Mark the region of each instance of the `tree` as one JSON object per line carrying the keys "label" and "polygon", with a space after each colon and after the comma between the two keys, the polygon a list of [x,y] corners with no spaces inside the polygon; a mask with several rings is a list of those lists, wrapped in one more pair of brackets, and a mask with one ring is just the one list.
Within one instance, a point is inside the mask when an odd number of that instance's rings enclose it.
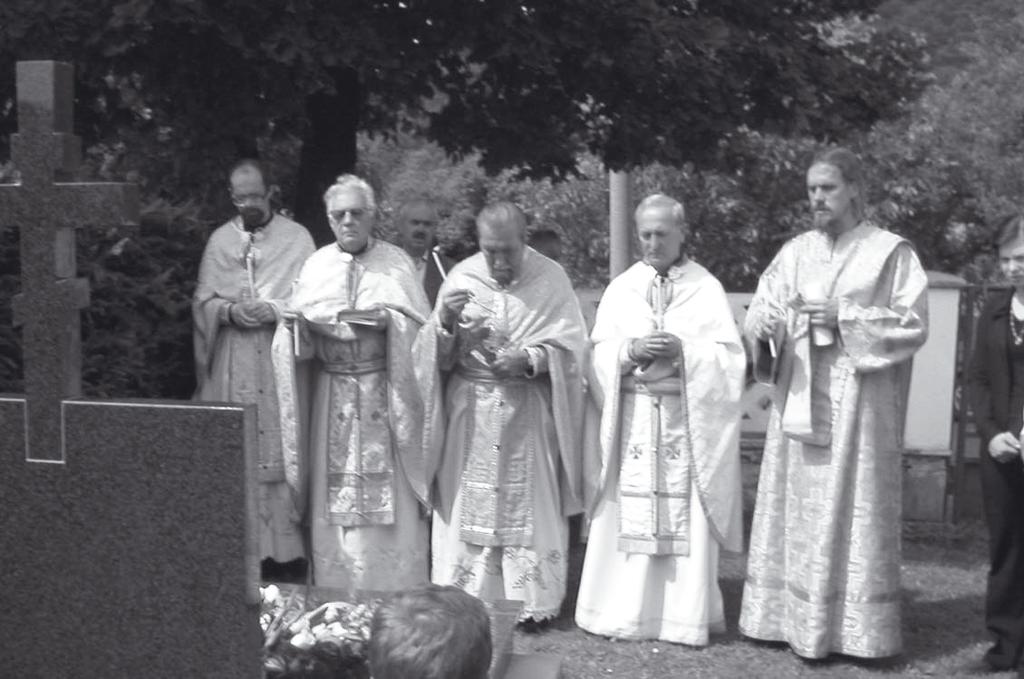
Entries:
{"label": "tree", "polygon": [[[727,147],[737,135],[840,137],[900,111],[922,86],[919,45],[905,34],[879,31],[865,21],[880,0],[424,0],[4,0],[0,5],[0,159],[15,124],[13,61],[34,58],[69,60],[76,65],[76,130],[85,140],[89,172],[103,179],[131,179],[141,184],[146,214],[141,234],[85,233],[80,240],[79,270],[92,279],[93,303],[84,316],[86,393],[186,397],[190,391],[188,301],[203,237],[231,208],[227,200],[225,169],[240,156],[258,153],[277,170],[286,202],[322,243],[330,237],[319,196],[336,175],[356,166],[356,131],[389,134],[408,129],[437,142],[446,152],[478,160],[490,173],[502,168],[536,179],[515,189],[530,193],[540,219],[569,223],[581,206],[599,216],[604,193],[597,160],[616,168],[653,163],[731,168]],[[709,207],[707,248],[748,237],[747,230],[718,242],[710,231],[740,225],[755,210],[745,204],[720,220]],[[0,242],[0,308],[15,288],[15,243],[4,233]],[[593,278],[601,247],[586,235],[600,227],[592,220],[568,235],[589,246],[574,267]],[[14,333],[0,333],[0,368],[17,367]],[[549,180],[577,172],[591,178],[578,194]],[[731,196],[745,183],[715,175],[707,186]],[[468,177],[451,185],[482,192],[487,183]],[[17,379],[0,378],[0,388],[17,389]],[[748,280],[750,265],[745,263],[735,279]],[[732,268],[737,247],[720,264]],[[473,206],[478,195],[453,202]]]}
{"label": "tree", "polygon": [[[336,174],[354,167],[356,130],[387,131],[411,124],[452,153],[479,152],[487,170],[514,166],[533,176],[571,173],[580,150],[588,150],[614,168],[650,163],[711,162],[721,139],[737,127],[831,138],[893,113],[920,89],[918,45],[902,34],[872,31],[850,32],[851,21],[868,16],[880,0],[776,0],[754,3],[739,0],[489,0],[454,2],[439,0],[267,0],[263,2],[176,0],[7,0],[0,8],[0,91],[11,92],[12,61],[27,58],[64,58],[78,66],[80,128],[90,142],[107,141],[106,170],[133,170],[148,190],[171,200],[222,190],[225,165],[273,140],[302,139],[299,164],[290,198],[300,219],[311,225],[320,241],[328,237],[318,197]],[[14,124],[8,110],[6,130]]]}
{"label": "tree", "polygon": [[879,21],[923,36],[926,41],[925,50],[929,57],[929,70],[940,84],[946,84],[959,73],[970,67],[974,59],[968,46],[978,41],[982,35],[1018,13],[1021,4],[1016,0],[973,0],[968,3],[958,0],[886,0],[878,8]]}
{"label": "tree", "polygon": [[960,52],[970,61],[957,74],[929,89],[902,119],[878,125],[864,140],[863,147],[882,189],[876,197],[885,220],[913,239],[927,265],[981,280],[993,274],[993,263],[984,257],[991,249],[990,223],[1010,211],[1021,212],[1024,201],[1024,98],[1019,86],[1024,73],[1024,11],[1018,9],[998,22],[980,22],[976,38],[963,44]]}

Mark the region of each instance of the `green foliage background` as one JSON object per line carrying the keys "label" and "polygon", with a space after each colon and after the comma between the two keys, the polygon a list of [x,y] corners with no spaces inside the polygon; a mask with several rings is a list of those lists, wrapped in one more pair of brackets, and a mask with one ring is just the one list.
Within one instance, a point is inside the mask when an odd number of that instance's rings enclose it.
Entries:
{"label": "green foliage background", "polygon": [[[655,190],[684,199],[691,225],[690,252],[733,290],[751,290],[761,270],[785,239],[806,227],[802,177],[810,157],[823,143],[842,142],[859,151],[867,165],[877,221],[913,239],[927,267],[958,273],[978,282],[993,275],[986,224],[997,215],[1020,207],[1024,188],[1024,96],[1018,86],[1024,76],[1024,16],[1017,3],[1006,0],[979,0],[967,14],[957,1],[890,0],[880,7],[881,19],[851,21],[832,33],[832,39],[895,25],[918,33],[916,40],[931,56],[930,85],[918,96],[921,73],[904,78],[905,90],[880,88],[867,93],[876,113],[860,115],[859,124],[828,124],[845,102],[771,100],[806,111],[817,123],[734,127],[700,150],[699,162],[687,162],[684,147],[665,154],[675,165],[648,162],[632,170],[634,201]],[[203,146],[216,127],[186,133],[166,120],[147,120],[146,89],[129,75],[108,77],[97,71],[86,96],[94,103],[93,126],[81,131],[87,142],[85,178],[139,180],[148,199],[141,228],[79,233],[79,273],[91,279],[92,303],[83,314],[83,380],[87,396],[189,397],[193,387],[189,303],[201,251],[208,233],[231,212],[223,181],[222,149]],[[472,252],[472,216],[492,199],[514,199],[530,213],[533,226],[553,227],[566,241],[563,263],[578,286],[602,286],[607,280],[607,177],[605,164],[590,152],[577,153],[571,174],[562,181],[544,177],[535,167],[498,170],[503,160],[546,141],[516,147],[515,137],[529,130],[510,130],[489,156],[465,147],[457,158],[419,133],[399,131],[392,116],[358,138],[358,169],[380,192],[382,235],[390,236],[390,217],[404,198],[425,194],[443,197],[445,218],[442,241],[457,256]],[[9,299],[19,287],[16,230],[0,231],[0,392],[21,390],[18,331],[11,328]],[[276,125],[248,129],[283,184],[286,204],[294,193],[301,142],[298,130],[279,120]],[[911,58],[913,44],[875,53],[851,38],[852,55],[875,68],[918,68]],[[649,136],[645,153],[658,146],[658,124],[639,115],[636,131]],[[0,134],[12,130],[12,110],[0,106]],[[460,135],[441,126],[432,131],[451,140]],[[605,138],[611,148],[625,148],[630,140]],[[0,181],[9,180],[10,165],[2,165]],[[178,102],[175,112],[202,102]],[[825,70],[821,78],[841,77]],[[772,83],[784,92],[784,79]]]}

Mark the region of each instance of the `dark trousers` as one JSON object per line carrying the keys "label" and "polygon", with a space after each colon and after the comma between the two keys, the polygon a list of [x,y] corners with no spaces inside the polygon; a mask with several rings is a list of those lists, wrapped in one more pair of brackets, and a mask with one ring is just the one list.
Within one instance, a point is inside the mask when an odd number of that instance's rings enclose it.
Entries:
{"label": "dark trousers", "polygon": [[985,512],[990,541],[990,569],[987,581],[986,606],[986,625],[995,642],[984,658],[994,669],[1010,669],[1018,666],[1024,646],[1024,464],[1018,458],[1004,464],[993,460],[984,449],[981,453],[980,468]]}

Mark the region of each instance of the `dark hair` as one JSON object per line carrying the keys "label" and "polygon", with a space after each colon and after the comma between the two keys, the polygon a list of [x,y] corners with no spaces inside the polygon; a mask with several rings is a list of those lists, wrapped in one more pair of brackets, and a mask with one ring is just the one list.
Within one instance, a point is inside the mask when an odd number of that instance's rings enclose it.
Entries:
{"label": "dark hair", "polygon": [[492,648],[489,617],[483,603],[475,597],[453,586],[430,585],[399,593],[378,607],[373,616],[368,653],[370,671],[374,679],[486,679],[491,662]]}
{"label": "dark hair", "polygon": [[1001,217],[996,220],[993,225],[992,231],[994,238],[994,246],[998,249],[1007,245],[1016,240],[1024,240],[1024,215],[1013,213]]}
{"label": "dark hair", "polygon": [[857,196],[852,200],[854,209],[858,217],[863,216],[865,205],[865,198],[864,194],[866,189],[863,166],[858,156],[845,147],[834,147],[819,152],[813,157],[812,165],[821,164],[831,165],[839,170],[844,182],[856,186],[859,190]]}
{"label": "dark hair", "polygon": [[254,170],[260,174],[265,189],[270,189],[273,183],[272,177],[268,167],[264,163],[257,159],[253,158],[243,158],[232,165],[228,174],[230,183],[230,178],[238,171],[244,169],[249,169]]}

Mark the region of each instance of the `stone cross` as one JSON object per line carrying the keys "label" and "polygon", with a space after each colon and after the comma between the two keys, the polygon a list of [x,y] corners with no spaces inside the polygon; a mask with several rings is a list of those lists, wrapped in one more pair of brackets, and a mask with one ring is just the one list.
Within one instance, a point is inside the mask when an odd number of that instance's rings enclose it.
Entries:
{"label": "stone cross", "polygon": [[70,64],[50,61],[30,61],[17,63],[18,132],[11,137],[12,159],[22,178],[18,184],[0,186],[0,223],[20,226],[22,293],[14,299],[14,324],[22,327],[24,378],[27,403],[26,459],[39,462],[62,462],[65,456],[58,426],[61,400],[81,396],[80,309],[88,305],[89,291],[87,280],[76,277],[75,228],[89,224],[121,224],[137,222],[139,200],[134,184],[61,182],[70,178],[80,162],[80,140],[72,134],[73,70]]}
{"label": "stone cross", "polygon": [[14,314],[22,327],[26,395],[0,395],[0,562],[5,583],[0,606],[0,677],[111,677],[255,679],[261,675],[258,578],[259,574],[255,457],[257,434],[254,406],[147,400],[97,400],[80,398],[79,312],[88,302],[88,285],[75,276],[74,229],[80,225],[125,223],[135,220],[138,202],[135,187],[116,184],[76,184],[68,181],[78,161],[79,142],[72,134],[72,68],[55,62],[27,62],[17,64],[19,132],[12,140],[12,153],[22,181],[0,187],[0,224],[20,227],[22,286]]}

